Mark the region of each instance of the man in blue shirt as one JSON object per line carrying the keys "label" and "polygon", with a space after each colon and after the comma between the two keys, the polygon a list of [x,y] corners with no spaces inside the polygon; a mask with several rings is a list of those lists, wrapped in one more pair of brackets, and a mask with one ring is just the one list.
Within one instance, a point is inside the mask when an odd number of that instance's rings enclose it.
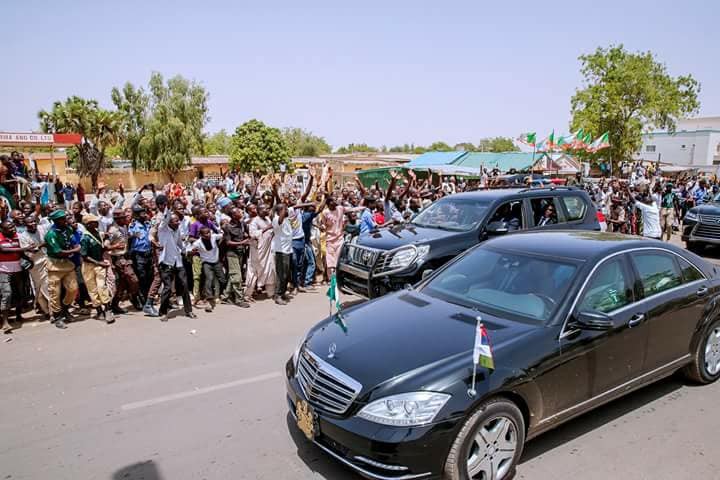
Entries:
{"label": "man in blue shirt", "polygon": [[375,205],[375,200],[371,197],[366,197],[364,200],[364,208],[361,214],[360,219],[360,235],[364,235],[377,228],[377,225],[373,218],[372,211]]}
{"label": "man in blue shirt", "polygon": [[132,300],[135,307],[139,310],[147,310],[148,305],[146,296],[150,289],[153,279],[152,242],[151,244],[150,233],[151,224],[149,220],[147,210],[143,207],[139,205],[134,205],[133,210],[134,219],[128,229],[128,249],[134,270],[138,280],[139,288],[138,295]]}

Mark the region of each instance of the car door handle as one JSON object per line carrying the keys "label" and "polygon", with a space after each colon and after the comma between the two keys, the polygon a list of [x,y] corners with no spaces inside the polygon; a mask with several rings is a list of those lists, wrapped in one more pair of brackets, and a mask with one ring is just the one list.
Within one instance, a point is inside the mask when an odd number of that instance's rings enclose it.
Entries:
{"label": "car door handle", "polygon": [[708,292],[708,288],[706,287],[701,287],[701,288],[697,290],[696,294],[700,297],[705,296]]}
{"label": "car door handle", "polygon": [[628,327],[632,328],[642,323],[645,319],[645,315],[641,313],[642,314],[637,314],[631,317],[631,318],[628,323]]}

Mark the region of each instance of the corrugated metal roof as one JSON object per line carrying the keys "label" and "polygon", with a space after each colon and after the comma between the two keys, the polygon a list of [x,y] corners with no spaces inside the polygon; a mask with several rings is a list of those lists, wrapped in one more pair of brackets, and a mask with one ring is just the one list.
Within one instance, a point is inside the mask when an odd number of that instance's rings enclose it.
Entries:
{"label": "corrugated metal roof", "polygon": [[533,152],[510,152],[502,153],[480,152],[471,152],[466,155],[456,160],[453,164],[459,166],[478,169],[482,166],[489,170],[497,167],[500,171],[505,172],[514,169],[518,172],[529,168],[543,156],[537,153],[533,156]]}
{"label": "corrugated metal roof", "polygon": [[421,155],[410,162],[406,166],[410,168],[421,167],[426,167],[452,164],[469,153],[461,151],[454,151],[452,152],[427,152]]}
{"label": "corrugated metal roof", "polygon": [[210,155],[212,156],[200,157],[191,157],[191,165],[201,165],[224,164],[229,164],[229,157],[224,155]]}

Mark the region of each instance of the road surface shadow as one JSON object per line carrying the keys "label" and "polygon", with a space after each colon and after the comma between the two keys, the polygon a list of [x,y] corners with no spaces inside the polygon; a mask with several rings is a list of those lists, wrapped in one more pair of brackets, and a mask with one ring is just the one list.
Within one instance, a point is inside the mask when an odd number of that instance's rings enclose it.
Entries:
{"label": "road surface shadow", "polygon": [[[656,400],[689,385],[677,374],[666,379],[657,382],[584,414],[528,442],[525,447],[524,452],[519,464],[527,462],[574,439],[612,422],[629,413],[635,411]],[[657,421],[663,421],[660,417]]]}
{"label": "road surface shadow", "polygon": [[153,460],[147,460],[149,461],[140,462],[124,467],[112,474],[112,480],[164,480],[157,466]]}
{"label": "road surface shadow", "polygon": [[329,480],[359,480],[362,478],[332,458],[316,446],[307,440],[305,436],[299,429],[296,424],[294,417],[289,412],[286,416],[287,427],[291,437],[297,448],[297,456],[308,466],[309,472],[306,478],[310,479],[323,478]]}

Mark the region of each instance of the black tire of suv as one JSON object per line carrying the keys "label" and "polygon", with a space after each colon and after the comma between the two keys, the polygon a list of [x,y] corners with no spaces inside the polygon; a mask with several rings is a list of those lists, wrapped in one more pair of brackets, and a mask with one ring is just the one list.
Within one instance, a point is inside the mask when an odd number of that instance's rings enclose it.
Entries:
{"label": "black tire of suv", "polygon": [[704,330],[693,353],[692,363],[682,369],[683,375],[690,380],[702,384],[709,384],[714,382],[720,378],[720,372],[712,375],[706,371],[705,364],[705,350],[708,338],[712,333],[720,324],[720,319],[716,319]]}
{"label": "black tire of suv", "polygon": [[506,416],[514,422],[517,434],[517,448],[510,468],[505,476],[501,480],[508,480],[514,477],[516,466],[522,454],[525,441],[525,424],[523,416],[516,404],[504,398],[491,398],[479,405],[464,423],[452,445],[445,464],[442,480],[469,480],[467,473],[467,462],[470,447],[478,429],[483,425],[484,421],[494,416]]}

